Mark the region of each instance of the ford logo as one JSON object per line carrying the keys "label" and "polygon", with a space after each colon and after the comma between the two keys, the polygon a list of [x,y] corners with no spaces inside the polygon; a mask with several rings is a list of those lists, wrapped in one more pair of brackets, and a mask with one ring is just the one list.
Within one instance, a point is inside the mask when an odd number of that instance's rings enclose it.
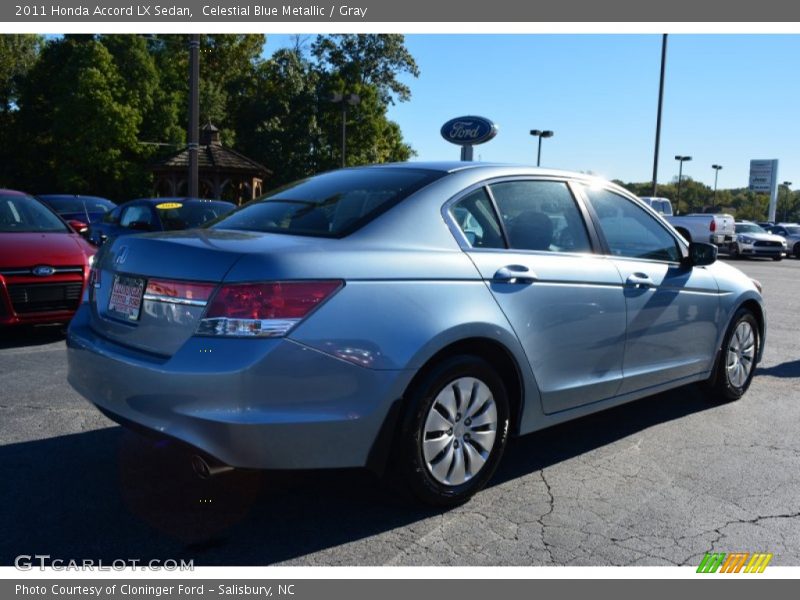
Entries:
{"label": "ford logo", "polygon": [[475,116],[465,116],[452,119],[445,123],[441,129],[441,134],[444,139],[454,144],[461,145],[475,145],[484,143],[494,138],[498,130],[496,125],[491,121],[483,117]]}
{"label": "ford logo", "polygon": [[32,271],[33,275],[43,277],[52,276],[56,271],[55,267],[44,265],[40,265],[33,268]]}

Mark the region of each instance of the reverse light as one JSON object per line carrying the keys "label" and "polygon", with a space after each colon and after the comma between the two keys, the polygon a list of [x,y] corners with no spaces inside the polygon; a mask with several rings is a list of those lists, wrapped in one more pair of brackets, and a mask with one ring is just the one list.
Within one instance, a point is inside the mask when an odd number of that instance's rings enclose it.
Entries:
{"label": "reverse light", "polygon": [[322,303],[340,289],[343,285],[342,280],[326,280],[322,281],[303,281],[227,284],[220,287],[211,300],[197,330],[197,335],[241,337],[280,337],[284,335]]}

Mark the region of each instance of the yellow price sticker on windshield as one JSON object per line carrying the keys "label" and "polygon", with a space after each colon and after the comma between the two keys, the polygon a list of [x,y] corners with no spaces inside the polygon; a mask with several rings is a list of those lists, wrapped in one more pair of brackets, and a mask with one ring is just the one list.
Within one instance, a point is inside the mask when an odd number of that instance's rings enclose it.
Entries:
{"label": "yellow price sticker on windshield", "polygon": [[156,208],[159,209],[164,210],[181,208],[183,203],[173,202],[165,202],[156,205]]}

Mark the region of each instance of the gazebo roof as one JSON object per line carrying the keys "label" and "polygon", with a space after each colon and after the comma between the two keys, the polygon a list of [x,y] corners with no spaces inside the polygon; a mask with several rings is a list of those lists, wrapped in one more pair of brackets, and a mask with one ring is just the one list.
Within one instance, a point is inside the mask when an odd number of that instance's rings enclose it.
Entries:
{"label": "gazebo roof", "polygon": [[[219,130],[209,121],[201,129],[201,144],[198,150],[198,165],[200,170],[222,172],[229,172],[246,173],[261,177],[272,173],[266,167],[238,152],[223,146],[220,140]],[[187,146],[175,154],[152,164],[151,169],[158,172],[188,169],[189,163],[189,151]]]}
{"label": "gazebo roof", "polygon": [[[238,152],[218,144],[207,144],[199,147],[198,156],[199,169],[215,171],[226,171],[247,172],[262,176],[272,172],[264,166]],[[189,151],[187,147],[177,153],[153,164],[152,169],[158,171],[183,170],[187,169],[189,164]]]}

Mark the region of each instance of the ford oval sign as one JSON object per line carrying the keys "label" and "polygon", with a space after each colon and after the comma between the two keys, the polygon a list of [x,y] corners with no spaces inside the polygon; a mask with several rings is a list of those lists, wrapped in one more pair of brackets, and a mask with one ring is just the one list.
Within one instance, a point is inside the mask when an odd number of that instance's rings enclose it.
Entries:
{"label": "ford oval sign", "polygon": [[497,127],[491,120],[477,116],[465,116],[452,119],[444,124],[441,129],[441,134],[444,139],[454,144],[465,146],[466,145],[475,145],[484,143],[492,139],[497,133]]}
{"label": "ford oval sign", "polygon": [[36,276],[43,277],[47,277],[52,275],[57,271],[54,267],[46,265],[40,265],[33,268],[32,273]]}

